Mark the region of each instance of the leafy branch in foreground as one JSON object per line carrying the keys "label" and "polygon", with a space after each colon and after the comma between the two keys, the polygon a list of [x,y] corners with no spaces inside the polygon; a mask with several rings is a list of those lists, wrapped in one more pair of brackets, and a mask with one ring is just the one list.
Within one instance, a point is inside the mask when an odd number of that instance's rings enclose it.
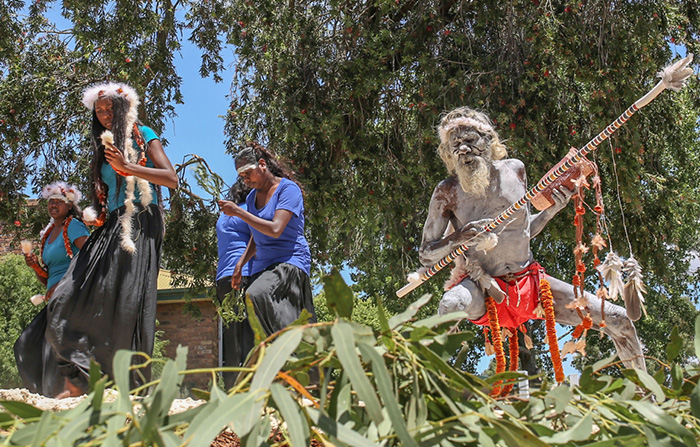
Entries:
{"label": "leafy branch in foreground", "polygon": [[[416,312],[429,301],[429,295],[419,299],[400,314],[388,319],[379,305],[380,331],[350,321],[352,292],[336,278],[328,278],[326,296],[337,317],[334,322],[309,324],[305,315],[285,330],[266,338],[253,314],[250,318],[259,342],[241,371],[237,385],[227,392],[213,386],[204,404],[176,415],[167,414],[185,374],[204,373],[215,374],[219,369],[186,371],[186,348],[178,348],[177,359],[166,361],[161,378],[152,384],[150,394],[142,399],[131,399],[128,383],[132,352],[120,351],[115,358],[115,387],[121,391],[116,402],[104,402],[102,396],[108,380],[95,374],[91,394],[76,409],[60,412],[43,412],[25,403],[1,402],[6,411],[0,413],[0,423],[9,434],[1,435],[6,445],[118,445],[209,446],[223,428],[230,427],[245,445],[309,445],[313,439],[345,446],[435,446],[542,446],[553,445],[572,446],[657,445],[680,446],[696,445],[700,430],[700,391],[697,368],[685,370],[673,360],[678,355],[680,339],[672,336],[664,369],[672,378],[659,374],[655,378],[641,371],[625,370],[623,378],[615,378],[600,372],[614,361],[610,358],[584,369],[579,386],[550,386],[546,380],[524,400],[513,396],[497,400],[488,396],[494,382],[518,380],[523,376],[508,372],[485,380],[451,367],[452,356],[474,335],[469,332],[452,333],[448,330],[465,315],[454,314],[415,320]],[[269,441],[272,426],[283,427],[284,442]],[[696,323],[696,340],[700,339],[700,318]]]}

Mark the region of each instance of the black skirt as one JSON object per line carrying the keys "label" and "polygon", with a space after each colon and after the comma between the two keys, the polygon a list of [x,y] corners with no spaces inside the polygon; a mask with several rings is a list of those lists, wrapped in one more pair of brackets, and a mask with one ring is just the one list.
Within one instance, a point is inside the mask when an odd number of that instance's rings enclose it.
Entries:
{"label": "black skirt", "polygon": [[250,280],[250,284],[246,290],[246,295],[250,297],[256,314],[268,336],[287,327],[299,317],[303,309],[307,310],[313,315],[308,322],[316,322],[316,317],[314,309],[312,291],[309,277],[302,269],[287,263],[276,263],[269,266],[264,270],[253,275]]}
{"label": "black skirt", "polygon": [[23,382],[24,387],[31,392],[50,397],[57,395],[64,390],[64,378],[60,372],[52,349],[45,337],[45,333],[47,325],[47,310],[45,306],[34,318],[30,324],[24,329],[14,346],[15,358],[19,374]]}
{"label": "black skirt", "polygon": [[[116,352],[122,348],[152,354],[154,343],[157,291],[157,281],[163,233],[163,220],[158,205],[152,204],[146,207],[136,204],[132,222],[132,235],[137,251],[132,254],[121,248],[120,241],[122,229],[119,218],[124,212],[124,206],[111,213],[105,225],[96,230],[73,260],[68,270],[59,283],[47,307],[47,323],[45,336],[53,351],[61,375],[86,392],[91,358],[98,362],[103,373],[113,377],[112,361]],[[141,384],[150,379],[150,371],[141,368],[139,373],[132,374],[132,387]],[[141,363],[144,359],[135,359],[135,363]]]}
{"label": "black skirt", "polygon": [[[223,366],[230,367],[239,367],[244,365],[247,356],[254,346],[254,335],[247,318],[240,321],[231,321],[227,323],[223,322],[222,333],[222,354]],[[231,284],[231,276],[227,276],[219,279],[216,283],[217,298],[220,306],[224,301],[227,294],[233,291]],[[226,372],[222,374],[226,389],[232,388],[235,384],[238,374],[237,372]],[[245,313],[245,309],[242,305],[242,299],[239,306],[238,298],[233,300],[232,310],[237,313]],[[249,277],[242,277],[241,282],[241,290],[233,292],[237,294],[242,294],[248,282]]]}

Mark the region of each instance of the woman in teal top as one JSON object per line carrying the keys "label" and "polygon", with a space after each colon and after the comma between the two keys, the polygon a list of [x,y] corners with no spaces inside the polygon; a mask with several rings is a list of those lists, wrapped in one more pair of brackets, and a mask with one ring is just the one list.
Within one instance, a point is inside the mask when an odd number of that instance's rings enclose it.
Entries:
{"label": "woman in teal top", "polygon": [[[50,300],[57,284],[67,271],[72,259],[84,245],[90,234],[86,226],[80,219],[80,210],[78,206],[81,195],[75,186],[60,181],[45,187],[42,192],[43,198],[48,200],[48,212],[51,219],[49,225],[41,232],[41,258],[45,267],[40,266],[37,256],[33,253],[25,253],[25,262],[36,271],[38,279],[48,288],[43,300]],[[60,373],[50,345],[46,342],[45,333],[47,322],[47,311],[45,306],[22,333],[15,344],[14,349],[17,366],[25,387],[30,391],[52,397],[63,389],[64,380]]]}
{"label": "woman in teal top", "polygon": [[[94,154],[92,162],[93,204],[83,215],[85,223],[99,225],[57,286],[53,298],[48,305],[48,322],[46,337],[52,347],[65,380],[65,388],[57,397],[75,396],[87,392],[90,362],[95,359],[103,373],[113,377],[112,365],[114,354],[121,349],[143,352],[151,356],[154,345],[158,270],[164,230],[160,204],[160,186],[177,188],[178,178],[155,132],[138,121],[139,97],[132,88],[124,84],[109,83],[95,86],[85,91],[82,102],[92,113],[92,142]],[[132,387],[150,380],[149,371],[145,368],[132,373]]]}

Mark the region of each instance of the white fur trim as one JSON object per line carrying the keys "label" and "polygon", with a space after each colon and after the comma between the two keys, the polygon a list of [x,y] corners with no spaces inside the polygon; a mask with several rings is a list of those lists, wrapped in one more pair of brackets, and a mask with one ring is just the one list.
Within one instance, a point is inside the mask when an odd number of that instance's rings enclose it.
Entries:
{"label": "white fur trim", "polygon": [[105,130],[100,136],[101,141],[103,145],[109,144],[113,145],[114,143],[114,137],[113,133],[109,130]]}
{"label": "white fur trim", "polygon": [[135,245],[132,239],[132,218],[135,208],[133,201],[135,197],[134,194],[135,180],[134,176],[129,176],[125,178],[127,182],[126,191],[126,195],[124,203],[125,205],[125,211],[120,218],[122,229],[120,244],[124,250],[130,253],[135,253],[136,249]]}
{"label": "white fur trim", "polygon": [[[95,102],[101,98],[112,98],[120,96],[128,101],[129,107],[125,121],[126,134],[124,140],[124,158],[131,163],[138,163],[138,153],[134,150],[132,137],[133,127],[138,119],[138,108],[140,101],[136,91],[131,87],[122,83],[109,83],[93,86],[85,91],[83,97],[83,103],[88,109],[93,110]],[[133,202],[135,198],[134,192],[137,182],[142,205],[146,206],[150,204],[153,198],[149,182],[143,179],[132,176],[126,176],[126,182],[125,211],[120,218],[122,229],[120,244],[123,249],[131,253],[135,253],[136,249],[132,236],[132,219],[135,207]],[[102,142],[108,141],[113,144],[114,138],[112,133],[103,132],[101,136]]]}

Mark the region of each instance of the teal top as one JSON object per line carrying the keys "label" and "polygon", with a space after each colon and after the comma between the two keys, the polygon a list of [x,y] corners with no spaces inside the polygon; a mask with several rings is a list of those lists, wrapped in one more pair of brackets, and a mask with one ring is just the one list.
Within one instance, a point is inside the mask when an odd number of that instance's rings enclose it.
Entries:
{"label": "teal top", "polygon": [[[110,213],[116,209],[124,205],[126,190],[126,180],[122,178],[121,186],[117,192],[117,174],[108,162],[102,163],[101,172],[102,179],[109,188],[107,196],[108,208]],[[146,126],[139,126],[139,129],[145,141],[146,145],[151,141],[159,138],[157,134],[150,128]],[[134,190],[134,203],[140,203],[140,193],[137,185]],[[146,167],[155,167],[147,152],[146,152]],[[157,195],[153,184],[149,182],[155,202]],[[140,154],[140,149],[133,139],[132,147]]]}
{"label": "teal top", "polygon": [[[47,290],[57,283],[63,276],[68,269],[71,259],[67,253],[63,236],[63,231],[53,241],[49,242],[50,237],[45,240],[42,259],[48,270],[47,286]],[[74,243],[75,240],[83,236],[89,236],[90,234],[84,223],[74,218],[70,222],[67,232],[71,245],[73,256],[77,255],[79,249]]]}

